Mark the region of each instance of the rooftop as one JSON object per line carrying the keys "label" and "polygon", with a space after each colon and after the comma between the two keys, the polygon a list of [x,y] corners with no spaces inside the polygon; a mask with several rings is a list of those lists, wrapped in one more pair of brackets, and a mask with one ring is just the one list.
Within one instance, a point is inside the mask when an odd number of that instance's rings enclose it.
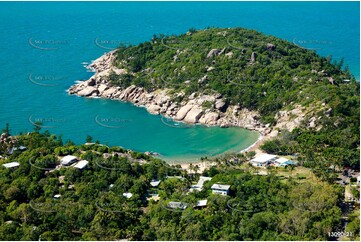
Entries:
{"label": "rooftop", "polygon": [[197,201],[196,207],[202,207],[207,205],[207,200],[201,200]]}
{"label": "rooftop", "polygon": [[2,165],[7,168],[11,168],[18,167],[20,164],[17,162],[9,162],[11,163],[6,163]]}
{"label": "rooftop", "polygon": [[127,193],[123,193],[123,196],[129,199],[130,198],[134,195],[133,194],[129,192],[125,192]]}
{"label": "rooftop", "polygon": [[262,154],[258,156],[251,160],[253,162],[260,163],[264,163],[269,161],[277,157],[276,155],[266,154]]}
{"label": "rooftop", "polygon": [[215,184],[213,184],[211,188],[212,189],[224,190],[228,190],[230,187],[230,185]]}
{"label": "rooftop", "polygon": [[290,160],[289,159],[282,157],[277,159],[276,158],[275,162],[280,163],[281,163],[281,164],[286,162]]}
{"label": "rooftop", "polygon": [[61,159],[61,163],[65,164],[69,164],[68,163],[77,159],[77,157],[70,155],[68,155],[66,156]]}
{"label": "rooftop", "polygon": [[82,169],[86,167],[89,162],[86,160],[82,160],[78,162],[74,167],[80,169]]}
{"label": "rooftop", "polygon": [[161,181],[159,180],[152,180],[150,183],[151,186],[156,187],[160,184]]}

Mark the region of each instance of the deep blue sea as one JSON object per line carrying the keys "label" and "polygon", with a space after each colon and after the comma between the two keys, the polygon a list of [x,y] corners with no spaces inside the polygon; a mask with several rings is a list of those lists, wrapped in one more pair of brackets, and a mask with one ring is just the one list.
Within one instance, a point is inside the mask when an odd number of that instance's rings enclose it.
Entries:
{"label": "deep blue sea", "polygon": [[190,28],[221,27],[241,27],[253,29],[291,41],[305,48],[315,49],[322,56],[331,55],[336,60],[343,58],[345,63],[358,80],[360,75],[360,47],[359,2],[87,2],[0,2],[0,128],[9,122],[13,134],[31,131],[36,121],[42,121],[44,128],[55,134],[62,134],[64,140],[70,139],[77,143],[85,142],[86,135],[91,135],[94,139],[106,144],[121,146],[139,151],[156,151],[168,160],[195,160],[202,156],[212,156],[228,151],[237,151],[247,147],[257,140],[258,133],[236,128],[227,129],[183,126],[147,113],[144,109],[116,101],[96,99],[86,99],[67,95],[65,90],[77,80],[88,79],[92,75],[82,66],[122,43],[130,43],[135,44],[149,40],[155,34],[179,34],[185,32]]}

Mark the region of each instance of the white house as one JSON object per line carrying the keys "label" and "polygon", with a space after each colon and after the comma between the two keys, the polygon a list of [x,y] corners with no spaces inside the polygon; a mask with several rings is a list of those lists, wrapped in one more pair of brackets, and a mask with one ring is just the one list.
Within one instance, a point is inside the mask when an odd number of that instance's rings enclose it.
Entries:
{"label": "white house", "polygon": [[289,160],[289,159],[282,157],[277,159],[274,161],[274,162],[276,166],[286,166],[286,164]]}
{"label": "white house", "polygon": [[82,160],[78,162],[74,167],[75,168],[77,168],[81,170],[85,168],[88,164],[89,162],[86,160]]}
{"label": "white house", "polygon": [[76,162],[77,161],[77,157],[70,155],[68,155],[64,157],[61,160],[61,165],[68,166]]}
{"label": "white house", "polygon": [[213,184],[211,188],[213,194],[228,195],[229,191],[230,185],[214,184]]}
{"label": "white house", "polygon": [[133,194],[129,192],[125,192],[127,193],[123,193],[123,196],[129,199],[130,198],[134,195]]}
{"label": "white house", "polygon": [[7,163],[3,164],[4,167],[9,168],[15,168],[20,166],[21,165],[17,162],[9,162],[11,163]]}
{"label": "white house", "polygon": [[151,186],[153,187],[157,187],[160,183],[162,181],[158,180],[152,180],[150,183]]}
{"label": "white house", "polygon": [[266,154],[262,154],[258,156],[251,160],[251,164],[254,166],[266,166],[271,163],[275,161],[277,158],[277,156],[276,155]]}
{"label": "white house", "polygon": [[200,200],[196,202],[198,203],[194,206],[197,208],[206,207],[207,205],[207,199],[203,200]]}
{"label": "white house", "polygon": [[207,181],[209,181],[213,178],[209,177],[201,176],[200,175],[198,183],[196,185],[192,185],[189,191],[191,192],[197,190],[197,191],[201,191],[203,187],[204,182]]}

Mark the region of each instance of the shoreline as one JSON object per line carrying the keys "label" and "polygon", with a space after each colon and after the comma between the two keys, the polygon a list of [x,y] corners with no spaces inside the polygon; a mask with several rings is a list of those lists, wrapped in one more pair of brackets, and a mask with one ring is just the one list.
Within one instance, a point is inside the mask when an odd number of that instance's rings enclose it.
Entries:
{"label": "shoreline", "polygon": [[[200,169],[196,172],[194,173],[199,174],[200,174],[205,170],[217,164],[215,162],[205,161],[198,161],[192,162],[188,161],[182,162],[178,162],[172,161],[174,162],[169,162],[165,160],[169,165],[179,165],[181,166],[183,170],[188,171],[190,170],[190,165],[192,164],[193,166],[198,165]],[[250,151],[255,151],[256,155],[264,152],[260,148],[260,146],[266,141],[272,138],[272,136],[268,135],[263,136],[261,133],[260,136],[257,140],[257,141],[252,144],[246,148],[240,151],[234,153],[244,153]]]}
{"label": "shoreline", "polygon": [[[169,88],[159,89],[149,92],[143,88],[132,85],[122,88],[111,84],[108,78],[111,72],[120,75],[125,74],[136,75],[125,69],[120,69],[112,65],[115,59],[114,50],[104,54],[85,67],[95,73],[88,80],[76,81],[67,91],[69,95],[74,95],[89,98],[101,98],[131,103],[135,106],[145,108],[150,114],[159,115],[163,118],[170,118],[174,122],[193,125],[202,125],[208,127],[219,127],[223,128],[236,127],[258,132],[260,136],[255,142],[246,148],[235,152],[243,153],[249,151],[255,151],[257,155],[262,152],[259,148],[265,141],[277,136],[278,130],[284,128],[291,131],[295,127],[302,121],[304,116],[300,106],[290,111],[280,111],[275,117],[277,124],[272,128],[269,124],[264,124],[260,122],[260,115],[257,111],[253,111],[243,108],[238,105],[233,105],[227,104],[227,98],[218,93],[210,95],[199,93],[192,93],[189,97],[180,91],[176,96],[169,94]],[[191,161],[187,160],[183,162],[174,162],[180,164],[184,169],[188,169],[190,164],[200,164],[202,161]],[[213,109],[207,109],[202,107],[203,102],[209,102],[213,104]],[[300,116],[296,121],[289,119],[291,113]],[[182,101],[178,102],[174,99],[182,95]],[[204,169],[211,165],[203,165]],[[161,159],[166,160],[158,156]]]}
{"label": "shoreline", "polygon": [[[266,135],[272,131],[271,127],[260,122],[260,115],[257,111],[253,111],[243,108],[238,105],[232,105],[228,104],[227,98],[218,93],[213,94],[193,93],[188,96],[181,92],[174,94],[168,92],[172,89],[167,88],[154,90],[147,92],[144,88],[131,85],[124,88],[112,85],[108,78],[111,72],[120,75],[126,74],[137,75],[125,69],[119,69],[113,65],[115,51],[111,51],[101,56],[86,67],[89,70],[95,71],[94,75],[87,80],[83,80],[82,82],[76,81],[67,91],[69,95],[74,95],[89,98],[101,98],[129,102],[138,107],[143,107],[151,114],[156,115],[160,115],[165,118],[171,118],[174,122],[178,122],[186,124],[195,124],[204,125],[210,127],[215,126],[223,128],[232,127],[240,127],[249,130],[258,132],[262,135]],[[207,108],[203,107],[205,102],[211,103],[214,108]],[[183,96],[181,101],[175,101],[179,96]]]}

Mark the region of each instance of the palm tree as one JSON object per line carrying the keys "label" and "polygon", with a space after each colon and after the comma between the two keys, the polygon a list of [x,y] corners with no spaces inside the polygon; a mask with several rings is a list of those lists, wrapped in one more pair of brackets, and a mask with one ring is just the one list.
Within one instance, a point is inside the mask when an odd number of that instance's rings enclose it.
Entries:
{"label": "palm tree", "polygon": [[193,168],[195,173],[199,173],[198,172],[200,169],[201,168],[197,165],[195,165],[194,168]]}

